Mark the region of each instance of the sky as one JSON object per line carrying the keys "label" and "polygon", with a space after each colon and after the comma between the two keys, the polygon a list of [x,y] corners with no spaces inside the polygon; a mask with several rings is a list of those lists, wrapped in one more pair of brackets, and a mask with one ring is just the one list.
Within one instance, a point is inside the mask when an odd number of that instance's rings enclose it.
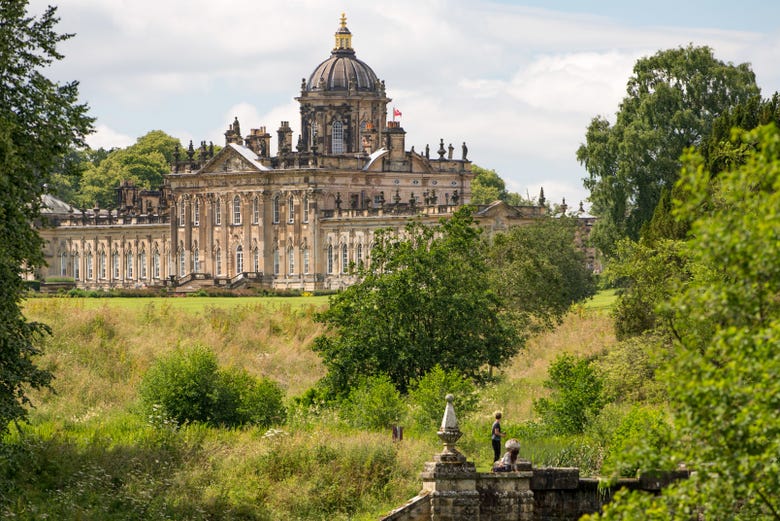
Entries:
{"label": "sky", "polygon": [[[59,31],[76,34],[57,49],[66,56],[46,73],[56,81],[79,81],[81,98],[90,106],[96,130],[87,140],[92,148],[126,147],[151,130],[162,130],[186,143],[205,140],[224,145],[224,132],[237,115],[243,132],[265,125],[273,137],[282,120],[289,121],[297,137],[301,121],[296,101],[301,82],[330,54],[342,11],[346,14],[357,57],[368,64],[385,83],[392,107],[400,111],[408,148],[437,150],[440,138],[460,151],[460,143],[467,142],[469,159],[479,166],[496,170],[512,191],[535,198],[542,187],[549,202],[586,203],[588,194],[581,181],[588,175],[575,158],[591,119],[601,115],[613,121],[636,60],[660,51],[690,44],[711,46],[717,59],[734,63],[750,63],[765,98],[780,90],[780,2],[769,0],[698,0],[649,2],[561,0],[395,0],[386,2],[294,0],[62,0],[58,5]],[[51,1],[30,0],[30,14],[40,13]]]}

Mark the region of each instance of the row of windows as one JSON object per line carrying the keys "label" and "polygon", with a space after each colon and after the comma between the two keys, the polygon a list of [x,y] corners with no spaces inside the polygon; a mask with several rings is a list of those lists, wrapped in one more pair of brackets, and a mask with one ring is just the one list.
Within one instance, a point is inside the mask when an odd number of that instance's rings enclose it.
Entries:
{"label": "row of windows", "polygon": [[[97,256],[97,279],[108,279],[108,255],[104,252],[100,252]],[[86,280],[93,280],[95,276],[95,256],[90,252],[85,255]],[[125,278],[134,279],[135,257],[132,253],[126,253],[125,258]],[[147,256],[145,252],[138,253],[139,278],[143,280],[148,278]],[[120,256],[118,252],[114,252],[111,256],[111,271],[113,279],[120,279]],[[72,255],[72,271],[74,280],[81,280],[81,266],[79,252]],[[160,255],[156,250],[152,256],[152,277],[160,279]],[[68,266],[68,258],[66,253],[61,253],[60,258],[60,276],[67,276]]]}
{"label": "row of windows", "polygon": [[[333,275],[339,248],[329,245],[327,251],[327,273]],[[100,252],[97,259],[98,279],[107,279],[107,256],[105,252]],[[244,259],[243,248],[240,244],[235,250],[234,261],[235,273],[244,273]],[[125,254],[125,277],[131,280],[134,276],[135,258],[132,252]],[[139,278],[143,280],[147,278],[147,260],[145,251],[138,254]],[[340,272],[347,273],[349,266],[348,246],[344,243],[340,248],[341,257]],[[94,276],[94,260],[91,252],[85,255],[86,280],[92,280]],[[112,277],[117,280],[120,276],[120,256],[118,252],[114,252],[111,257]],[[296,274],[294,247],[289,247],[287,251],[287,274]],[[156,250],[152,256],[152,278],[160,278],[160,255]],[[308,248],[304,248],[301,253],[303,274],[310,274],[310,254]],[[187,275],[186,252],[180,248],[178,273],[182,276]],[[198,274],[201,270],[199,248],[196,247],[192,253],[192,271]],[[73,275],[75,280],[80,280],[80,255],[76,253],[72,256]],[[218,276],[223,274],[222,252],[219,247],[215,252],[215,271]],[[256,247],[252,252],[252,271],[260,272],[260,253]],[[281,271],[279,249],[273,253],[273,275],[279,275]],[[62,276],[67,276],[68,260],[66,252],[60,255],[60,271]],[[357,244],[355,262],[361,266],[363,262],[363,244]]]}
{"label": "row of windows", "polygon": [[[232,219],[231,223],[234,225],[242,225],[241,201],[238,195],[233,198],[232,205]],[[260,220],[260,202],[258,197],[255,197],[252,202],[252,224],[259,224]],[[294,199],[291,195],[287,202],[287,218],[289,223],[295,223],[295,203]],[[192,220],[193,226],[199,226],[200,222],[200,199],[195,199],[193,206],[193,213]],[[276,196],[273,200],[273,223],[280,223],[280,197]],[[217,199],[215,205],[214,224],[218,226],[222,224],[222,215],[221,200]],[[302,215],[304,224],[309,222],[309,201],[308,196],[304,196],[302,203],[303,205]],[[186,205],[180,202],[178,216],[178,226],[185,226],[186,220]]]}

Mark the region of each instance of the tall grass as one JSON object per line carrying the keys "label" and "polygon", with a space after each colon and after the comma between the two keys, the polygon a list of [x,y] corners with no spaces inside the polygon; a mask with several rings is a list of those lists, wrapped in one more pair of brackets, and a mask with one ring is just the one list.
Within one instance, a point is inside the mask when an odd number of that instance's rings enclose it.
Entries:
{"label": "tall grass", "polygon": [[[318,358],[308,347],[323,328],[312,320],[316,305],[298,305],[296,299],[251,300],[230,298],[231,306],[210,306],[207,299],[51,299],[32,299],[24,306],[27,317],[50,324],[54,334],[46,340],[41,364],[54,372],[56,393],[32,391],[31,423],[0,442],[0,518],[125,520],[134,519],[272,520],[279,519],[322,520],[373,519],[404,502],[420,490],[419,471],[442,446],[435,433],[408,428],[403,442],[392,443],[390,431],[363,431],[347,426],[334,411],[308,411],[293,407],[286,425],[268,431],[254,427],[230,430],[193,425],[174,426],[143,417],[138,406],[138,383],[154,361],[180,345],[201,344],[216,352],[221,366],[235,366],[279,382],[289,400],[310,388],[325,372]],[[464,434],[458,448],[483,471],[492,463],[489,433],[493,410],[502,409],[509,435],[521,435],[518,426],[532,416],[532,401],[545,392],[542,385],[549,364],[558,352],[595,353],[615,342],[606,314],[582,308],[570,314],[558,330],[535,339],[507,365],[495,371],[495,382],[481,390],[478,412],[459,417]],[[539,464],[580,464],[595,466],[600,457],[596,447],[583,447],[582,440],[524,440],[521,454]],[[176,301],[197,301],[200,307],[178,308]]]}

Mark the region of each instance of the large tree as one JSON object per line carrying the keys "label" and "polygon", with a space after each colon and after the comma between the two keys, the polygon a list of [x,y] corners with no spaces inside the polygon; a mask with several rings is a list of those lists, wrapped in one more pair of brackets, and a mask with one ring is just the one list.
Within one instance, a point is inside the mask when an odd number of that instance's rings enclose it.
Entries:
{"label": "large tree", "polygon": [[714,176],[705,167],[705,159],[696,153],[687,157],[679,188],[685,196],[676,203],[676,214],[691,221],[691,237],[681,250],[688,259],[691,274],[668,301],[665,312],[675,344],[670,362],[664,373],[674,420],[671,449],[643,462],[644,468],[672,468],[682,463],[694,471],[689,478],[666,488],[660,497],[626,494],[617,498],[606,510],[604,519],[665,520],[698,518],[743,520],[780,519],[780,459],[780,378],[780,263],[780,132],[773,124],[742,133],[735,145],[744,144],[751,150],[744,161]]}
{"label": "large tree", "polygon": [[77,205],[81,207],[91,207],[96,204],[104,208],[113,206],[116,201],[116,189],[122,181],[130,182],[142,189],[156,189],[162,185],[164,176],[169,172],[175,147],[181,147],[180,141],[160,130],[154,130],[137,139],[136,143],[126,148],[113,150],[101,161],[87,165],[82,177],[79,192],[74,198]]}
{"label": "large tree", "polygon": [[520,344],[506,319],[498,296],[491,288],[486,264],[480,252],[480,230],[475,227],[468,209],[461,209],[451,218],[434,227],[411,221],[399,234],[389,230],[378,233],[369,260],[358,270],[359,282],[331,298],[330,307],[318,317],[328,328],[328,332],[315,340],[314,349],[321,355],[328,370],[326,382],[336,393],[346,393],[359,376],[387,374],[399,390],[405,393],[411,381],[421,377],[438,365],[445,370],[457,370],[467,376],[478,376],[485,366],[498,366],[516,352]]}
{"label": "large tree", "polygon": [[582,231],[576,218],[559,217],[540,220],[526,226],[517,226],[494,236],[486,250],[492,285],[505,302],[518,329],[524,337],[559,324],[573,303],[594,295],[595,289],[593,275],[586,265],[584,253],[578,246],[578,236]]}
{"label": "large tree", "polygon": [[63,58],[56,50],[57,45],[71,36],[56,33],[55,27],[58,20],[51,6],[38,18],[27,15],[27,1],[0,2],[0,149],[0,432],[5,431],[10,422],[25,418],[28,400],[24,391],[29,387],[38,388],[50,384],[51,374],[35,366],[34,359],[38,353],[36,338],[47,331],[44,325],[27,321],[21,312],[20,302],[24,295],[23,271],[43,265],[42,241],[32,225],[40,214],[40,199],[45,185],[65,153],[74,145],[83,145],[82,140],[91,127],[92,119],[87,116],[87,106],[78,102],[77,82],[61,84],[51,81],[42,72],[54,61]]}
{"label": "large tree", "polygon": [[759,94],[754,74],[748,64],[733,65],[716,59],[709,47],[692,46],[662,51],[637,61],[627,85],[627,94],[620,105],[614,125],[602,116],[594,118],[586,131],[586,143],[580,146],[576,156],[590,175],[583,181],[590,192],[591,212],[600,217],[592,235],[595,244],[605,253],[611,255],[618,239],[625,237],[637,240],[644,224],[650,220],[664,189],[671,189],[680,171],[680,156],[685,148],[702,144],[710,135],[714,119],[735,105],[747,102]]}

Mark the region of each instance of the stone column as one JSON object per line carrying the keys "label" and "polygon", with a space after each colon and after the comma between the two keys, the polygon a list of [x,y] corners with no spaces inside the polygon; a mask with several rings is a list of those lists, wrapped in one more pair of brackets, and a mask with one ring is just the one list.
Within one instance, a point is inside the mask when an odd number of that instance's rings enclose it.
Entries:
{"label": "stone column", "polygon": [[454,396],[450,394],[446,396],[447,403],[441,426],[438,434],[445,447],[442,453],[436,455],[433,462],[427,462],[421,476],[423,481],[423,490],[428,491],[431,503],[431,521],[480,521],[480,500],[476,485],[477,477],[475,465],[469,461],[455,448],[455,444],[462,434],[459,429],[453,405]]}

